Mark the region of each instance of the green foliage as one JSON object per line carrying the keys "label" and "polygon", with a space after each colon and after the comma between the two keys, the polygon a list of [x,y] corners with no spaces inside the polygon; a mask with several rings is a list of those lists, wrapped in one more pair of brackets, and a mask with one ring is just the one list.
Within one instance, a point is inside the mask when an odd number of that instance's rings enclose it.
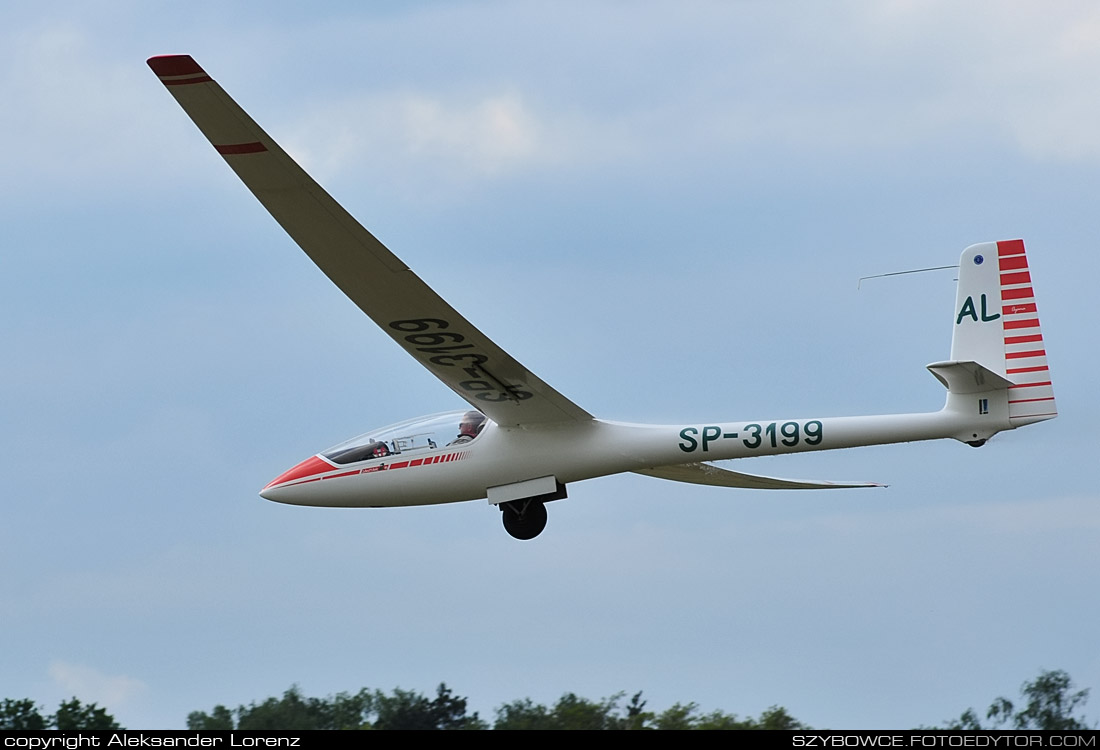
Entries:
{"label": "green foliage", "polygon": [[696,719],[694,715],[698,707],[694,702],[684,704],[677,702],[660,714],[656,716],[654,728],[661,730],[685,730],[694,728]]}
{"label": "green foliage", "polygon": [[664,712],[656,716],[653,728],[665,730],[755,730],[764,729],[803,730],[811,728],[791,717],[784,707],[773,706],[762,712],[759,718],[755,719],[751,717],[740,719],[735,715],[716,710],[708,714],[697,715],[698,707],[695,703],[682,704],[676,703]]}
{"label": "green foliage", "polygon": [[517,730],[536,730],[553,729],[555,720],[546,706],[533,703],[530,698],[526,698],[502,705],[497,709],[494,729]]}
{"label": "green foliage", "polygon": [[74,696],[71,700],[62,702],[56,713],[52,724],[53,728],[64,731],[81,730],[117,730],[121,728],[112,716],[108,714],[104,708],[100,708],[95,704],[84,705]]}
{"label": "green foliage", "polygon": [[[340,693],[328,699],[304,697],[297,686],[293,686],[286,691],[281,699],[269,698],[261,704],[253,703],[246,707],[242,706],[237,709],[237,728],[244,730],[310,730],[361,729],[367,724],[367,715],[372,709],[372,699],[368,691],[362,690],[354,695]],[[221,714],[224,720],[226,712]]]}
{"label": "green foliage", "polygon": [[47,728],[46,720],[39,711],[35,703],[29,699],[16,700],[4,699],[0,706],[0,730],[32,731],[37,730],[43,730]]}
{"label": "green foliage", "polygon": [[797,720],[787,712],[785,708],[778,706],[772,706],[761,713],[754,726],[749,728],[767,730],[807,730],[811,728]]}
{"label": "green foliage", "polygon": [[394,690],[392,696],[388,696],[377,690],[374,695],[374,711],[377,717],[374,725],[375,729],[419,730],[430,730],[483,729],[488,727],[479,718],[476,712],[470,717],[466,716],[466,699],[453,695],[451,690],[442,682],[438,687],[436,697],[430,700],[422,694],[412,691]]}
{"label": "green foliage", "polygon": [[947,729],[975,730],[1005,728],[1014,729],[1067,730],[1091,729],[1083,716],[1075,717],[1074,712],[1086,703],[1089,691],[1085,688],[1074,693],[1071,677],[1062,670],[1042,671],[1034,681],[1024,683],[1021,688],[1021,697],[1027,702],[1024,708],[1017,710],[1012,702],[1003,696],[995,699],[986,712],[986,719],[992,723],[984,728],[973,709],[968,709],[956,720],[948,722]]}
{"label": "green foliage", "polygon": [[187,728],[193,730],[230,730],[236,728],[232,710],[220,704],[215,706],[210,714],[198,711],[191,712],[187,718]]}
{"label": "green foliage", "polygon": [[505,704],[498,708],[494,729],[623,730],[655,729],[668,730],[708,729],[713,730],[752,729],[808,729],[805,725],[791,717],[784,708],[773,706],[762,713],[759,719],[739,719],[734,715],[718,711],[707,714],[700,714],[696,703],[677,703],[659,714],[644,710],[646,702],[641,699],[642,693],[638,691],[622,711],[618,706],[624,695],[619,693],[596,703],[567,692],[552,708],[525,699]]}
{"label": "green foliage", "polygon": [[504,704],[498,708],[494,729],[608,730],[643,729],[652,718],[652,713],[644,711],[645,701],[641,700],[641,692],[636,693],[623,711],[619,709],[619,703],[625,694],[619,693],[600,701],[591,701],[570,692],[565,694],[550,708],[527,699]]}
{"label": "green foliage", "polygon": [[[343,692],[324,698],[306,697],[295,684],[282,695],[232,709],[218,704],[209,712],[194,711],[187,716],[187,728],[192,730],[489,729],[476,713],[467,715],[467,701],[441,682],[433,699],[416,691],[395,688],[390,694],[364,688],[353,694]],[[595,702],[567,691],[550,707],[527,698],[506,703],[497,708],[493,729],[518,730],[544,729],[617,730],[810,730],[780,706],[772,706],[756,717],[739,718],[719,710],[703,714],[696,703],[676,703],[659,713],[646,710],[646,702],[638,691],[623,705],[624,692]],[[981,719],[972,708],[948,723],[947,729],[964,730],[997,729],[1080,730],[1093,728],[1079,712],[1087,701],[1089,689],[1076,690],[1068,674],[1062,670],[1042,671],[1036,679],[1021,685],[1021,708],[1003,696],[993,701],[983,718],[990,725],[983,727]],[[0,701],[0,731],[73,730],[121,730],[113,717],[95,704],[84,705],[76,697],[61,703],[55,714],[45,715],[31,699]]]}
{"label": "green foliage", "polygon": [[272,697],[262,702],[239,706],[235,711],[218,704],[210,713],[195,711],[187,716],[187,727],[193,730],[216,729],[268,730],[403,729],[472,729],[487,728],[475,713],[471,716],[466,716],[466,698],[455,696],[445,684],[439,684],[434,700],[418,692],[396,689],[390,694],[364,688],[355,694],[341,693],[325,698],[305,697],[297,686],[292,686],[279,698]]}
{"label": "green foliage", "polygon": [[66,731],[81,730],[116,730],[121,728],[112,716],[95,704],[84,705],[75,697],[67,701],[63,701],[56,712],[51,715],[43,716],[34,702],[29,699],[16,700],[4,699],[0,706],[0,730],[31,731],[54,729]]}

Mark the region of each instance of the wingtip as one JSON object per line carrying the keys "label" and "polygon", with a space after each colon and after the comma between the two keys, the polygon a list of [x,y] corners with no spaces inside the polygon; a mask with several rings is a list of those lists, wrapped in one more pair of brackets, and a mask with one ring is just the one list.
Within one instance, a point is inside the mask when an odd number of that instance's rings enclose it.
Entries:
{"label": "wingtip", "polygon": [[205,72],[190,55],[156,55],[148,59],[147,63],[154,73],[160,77],[205,74]]}

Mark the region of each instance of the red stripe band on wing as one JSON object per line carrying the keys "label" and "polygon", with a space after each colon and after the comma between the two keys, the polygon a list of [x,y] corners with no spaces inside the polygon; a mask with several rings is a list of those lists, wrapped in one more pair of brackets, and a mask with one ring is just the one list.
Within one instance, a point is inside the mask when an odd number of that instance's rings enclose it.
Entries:
{"label": "red stripe band on wing", "polygon": [[1040,366],[1024,368],[1010,369],[1006,369],[1006,374],[1013,374],[1029,372],[1047,371],[1049,367],[1044,365],[1045,366]]}
{"label": "red stripe band on wing", "polygon": [[1040,382],[1030,383],[1010,385],[1009,389],[1039,387],[1048,386],[1052,385],[1052,381],[1042,381]]}
{"label": "red stripe band on wing", "polygon": [[1016,352],[1009,352],[1005,354],[1006,359],[1025,358],[1045,356],[1045,350],[1036,350],[1038,351]]}
{"label": "red stripe band on wing", "polygon": [[1007,285],[1029,283],[1032,281],[1028,271],[1023,271],[1021,272],[1006,273],[1001,275],[1001,285]]}
{"label": "red stripe band on wing", "polygon": [[1024,269],[1028,268],[1026,256],[1014,256],[1012,257],[1003,257],[999,258],[999,268],[1002,272],[1010,270]]}
{"label": "red stripe band on wing", "polygon": [[1007,315],[1027,313],[1037,313],[1036,303],[1023,303],[1021,304],[1006,305],[1002,307],[1002,314]]}
{"label": "red stripe band on wing", "polygon": [[1055,399],[1052,397],[1047,397],[1045,398],[1024,399],[1016,400],[1009,400],[1008,404],[1028,403],[1035,402],[1048,401],[1052,401]]}
{"label": "red stripe band on wing", "polygon": [[1029,318],[1031,319],[1015,320],[1010,321],[1005,319],[1004,323],[1004,329],[1015,329],[1035,327],[1039,327],[1039,322],[1037,318]]}
{"label": "red stripe band on wing", "polygon": [[259,142],[219,145],[215,145],[215,149],[222,155],[247,154],[263,152],[268,150],[266,146]]}

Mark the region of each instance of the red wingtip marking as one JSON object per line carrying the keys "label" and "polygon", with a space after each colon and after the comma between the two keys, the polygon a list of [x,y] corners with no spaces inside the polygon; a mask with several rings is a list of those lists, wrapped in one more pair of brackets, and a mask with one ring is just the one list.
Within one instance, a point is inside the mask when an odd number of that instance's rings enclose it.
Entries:
{"label": "red wingtip marking", "polygon": [[163,77],[168,76],[174,76],[206,74],[190,55],[158,55],[148,59],[147,63],[156,75]]}
{"label": "red wingtip marking", "polygon": [[259,142],[250,142],[252,143],[214,145],[219,154],[225,155],[244,154],[264,152],[268,150],[266,146]]}
{"label": "red wingtip marking", "polygon": [[1015,240],[1001,241],[997,243],[999,256],[1014,255],[1024,254],[1025,250],[1023,240],[1017,239]]}

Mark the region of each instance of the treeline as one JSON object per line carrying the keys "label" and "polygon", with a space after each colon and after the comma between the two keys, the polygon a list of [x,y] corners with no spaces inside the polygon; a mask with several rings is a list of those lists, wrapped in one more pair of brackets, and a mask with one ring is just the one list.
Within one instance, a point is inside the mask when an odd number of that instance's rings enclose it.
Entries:
{"label": "treeline", "polygon": [[288,689],[281,698],[271,698],[232,710],[220,704],[210,712],[192,712],[187,719],[188,729],[295,730],[353,729],[419,730],[434,729],[491,729],[614,730],[637,729],[795,729],[808,728],[779,707],[769,708],[757,718],[741,718],[719,711],[702,714],[694,703],[677,704],[659,714],[648,710],[640,691],[623,704],[624,693],[595,702],[568,692],[550,707],[527,699],[519,700],[498,707],[494,721],[490,723],[467,711],[467,698],[455,696],[445,684],[439,684],[434,699],[417,692],[397,689],[388,694],[375,690],[364,689],[354,694],[341,693],[325,698],[307,698],[295,686]]}
{"label": "treeline", "polygon": [[56,712],[45,715],[31,699],[4,699],[0,705],[0,730],[33,731],[54,729],[64,731],[91,730],[115,730],[121,728],[112,716],[95,704],[84,705],[74,696],[71,700],[62,702]]}
{"label": "treeline", "polygon": [[[194,711],[186,717],[188,730],[290,730],[423,729],[470,730],[498,729],[607,730],[683,729],[758,729],[803,730],[811,728],[790,715],[784,707],[773,706],[756,717],[741,718],[721,711],[704,712],[694,703],[677,703],[661,712],[649,711],[640,691],[626,701],[624,692],[595,702],[568,692],[551,705],[538,704],[527,698],[498,706],[492,723],[467,710],[467,698],[455,695],[444,683],[439,685],[433,698],[416,691],[395,689],[390,693],[365,688],[353,694],[344,692],[323,698],[307,697],[294,685],[282,695],[232,709],[220,704],[208,712]],[[1036,680],[1022,684],[1020,705],[1000,696],[981,717],[972,708],[932,729],[1030,729],[1075,730],[1096,728],[1078,713],[1087,701],[1089,689],[1075,690],[1069,675],[1062,670],[1042,671]],[[44,713],[32,700],[5,700],[0,705],[0,730],[121,730],[114,718],[95,704],[84,705],[74,697],[51,714]]]}

